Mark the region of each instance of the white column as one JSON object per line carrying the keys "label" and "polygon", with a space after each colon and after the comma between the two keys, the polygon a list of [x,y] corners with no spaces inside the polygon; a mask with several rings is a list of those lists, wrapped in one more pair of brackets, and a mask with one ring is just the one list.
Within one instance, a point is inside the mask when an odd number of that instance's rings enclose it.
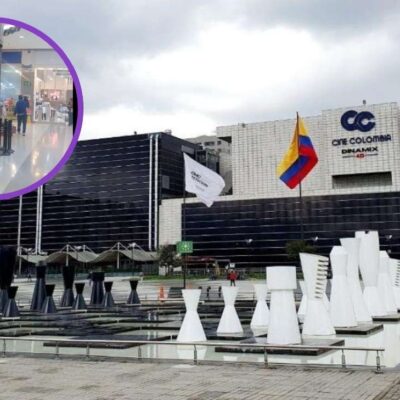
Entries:
{"label": "white column", "polygon": [[155,160],[154,183],[154,249],[158,251],[158,226],[159,220],[158,216],[159,206],[159,169],[159,134],[155,134]]}
{"label": "white column", "polygon": [[377,289],[378,280],[379,258],[379,237],[377,231],[357,231],[354,236],[360,239],[359,265],[364,285],[363,296],[369,312],[372,317],[377,316],[383,316],[387,314],[384,304],[378,293],[378,287]]}
{"label": "white column", "polygon": [[283,345],[290,344],[297,344],[301,343],[301,339],[296,312],[294,297],[294,291],[297,287],[296,278],[296,268],[293,266],[275,266],[266,268],[267,274],[267,284],[268,288],[271,292],[270,313],[268,331],[267,342],[271,344],[279,344]]}
{"label": "white column", "polygon": [[361,239],[357,238],[353,238],[341,238],[340,240],[341,244],[348,253],[347,268],[347,279],[352,299],[356,319],[358,323],[365,323],[372,322],[372,319],[364,300],[359,277],[359,261],[360,243]]}
{"label": "white column", "polygon": [[201,293],[201,289],[183,289],[182,292],[186,308],[186,313],[177,338],[177,342],[183,342],[206,341],[207,340],[197,311],[197,309]]}
{"label": "white column", "polygon": [[334,327],[352,327],[357,325],[354,309],[351,297],[351,294],[347,280],[347,267],[348,253],[342,246],[334,246],[330,254],[331,265],[333,277],[332,280],[332,284],[330,304],[330,309],[331,319]]}
{"label": "white column", "polygon": [[324,297],[327,281],[327,277],[329,258],[318,255],[304,253],[300,253],[300,257],[303,273],[305,280],[305,287],[307,294],[307,301],[306,310],[303,327],[302,335],[325,336],[334,335],[335,331],[327,308],[324,303]]}
{"label": "white column", "polygon": [[238,292],[238,287],[234,287],[222,286],[222,292],[225,306],[217,330],[217,334],[223,334],[242,333],[243,331],[240,321],[234,306],[235,300],[237,296]]}
{"label": "white column", "polygon": [[149,199],[148,208],[149,206],[148,215],[148,246],[150,252],[152,249],[152,214],[153,194],[152,190],[153,164],[153,134],[150,134],[149,137]]}
{"label": "white column", "polygon": [[380,257],[378,279],[378,292],[380,296],[383,300],[386,311],[389,314],[397,314],[397,308],[393,290],[392,287],[389,269],[389,257],[386,251],[380,251]]}
{"label": "white column", "polygon": [[392,285],[394,293],[396,305],[398,310],[400,309],[400,260],[390,258],[389,263],[389,267]]}
{"label": "white column", "polygon": [[267,297],[267,284],[254,284],[254,287],[257,299],[257,303],[254,311],[250,325],[252,329],[262,328],[266,328],[268,326],[269,316],[269,311],[268,306],[266,301]]}

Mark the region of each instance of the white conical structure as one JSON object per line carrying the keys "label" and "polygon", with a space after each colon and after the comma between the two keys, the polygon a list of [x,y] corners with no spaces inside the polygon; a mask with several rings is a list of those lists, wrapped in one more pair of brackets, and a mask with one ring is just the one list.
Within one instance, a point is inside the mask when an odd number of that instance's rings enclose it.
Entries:
{"label": "white conical structure", "polygon": [[397,309],[400,310],[400,260],[390,258],[389,263],[389,268],[391,279],[391,281],[394,293],[396,305]]}
{"label": "white conical structure", "polygon": [[305,313],[306,313],[307,299],[307,293],[306,289],[305,282],[304,280],[299,280],[299,284],[302,292],[302,296],[298,311],[297,313],[299,321],[302,322],[304,321]]}
{"label": "white conical structure", "polygon": [[341,244],[348,253],[347,266],[347,279],[352,299],[356,319],[358,323],[365,323],[372,322],[372,318],[365,303],[361,287],[359,276],[359,261],[360,243],[361,239],[349,237],[351,238],[341,238],[340,240]]}
{"label": "white conical structure", "polygon": [[[306,311],[307,301],[307,296],[306,285],[304,281],[305,280],[300,280],[299,283],[302,293],[302,297],[298,311],[298,318],[300,322],[303,322]],[[329,312],[330,309],[330,305],[329,300],[326,293],[326,288],[328,280],[327,279],[325,286],[325,288],[323,292],[323,303],[325,307]]]}
{"label": "white conical structure", "polygon": [[348,254],[344,248],[340,246],[334,246],[330,254],[331,265],[333,278],[332,279],[332,283],[330,303],[330,313],[332,322],[334,327],[352,327],[357,325],[351,294],[347,279],[347,266]]}
{"label": "white conical structure", "polygon": [[386,251],[380,251],[380,258],[378,278],[378,292],[381,298],[384,302],[385,309],[388,314],[397,314],[397,308],[394,293],[392,287],[389,269],[389,257]]}
{"label": "white conical structure", "polygon": [[359,265],[364,285],[363,296],[366,305],[371,317],[387,315],[383,300],[379,295],[377,286],[378,282],[379,256],[379,237],[377,231],[357,231],[354,236],[361,239],[360,240]]}
{"label": "white conical structure", "polygon": [[300,253],[300,257],[303,275],[305,279],[305,286],[307,294],[307,300],[306,311],[302,331],[303,335],[314,335],[321,336],[334,335],[335,332],[328,310],[325,305],[323,300],[326,286],[329,258],[318,255],[304,253]]}
{"label": "white conical structure", "polygon": [[222,292],[224,300],[224,309],[217,330],[217,334],[229,334],[242,333],[243,331],[240,321],[234,306],[235,300],[237,296],[238,292],[238,287],[232,287],[222,286]]}
{"label": "white conical structure", "polygon": [[296,276],[296,268],[293,266],[274,266],[266,268],[267,274],[267,283],[268,289],[271,293],[270,309],[267,342],[271,344],[279,344],[283,345],[290,344],[297,344],[301,343],[301,338],[298,323],[294,295],[294,291],[297,287]]}
{"label": "white conical structure", "polygon": [[267,297],[267,284],[254,284],[255,293],[256,293],[257,302],[252,318],[250,325],[252,329],[263,328],[268,327],[269,315],[269,311],[268,306],[266,301]]}
{"label": "white conical structure", "polygon": [[177,342],[183,342],[205,341],[207,340],[197,311],[197,308],[201,293],[201,289],[183,289],[182,293],[186,308],[186,313],[177,338]]}

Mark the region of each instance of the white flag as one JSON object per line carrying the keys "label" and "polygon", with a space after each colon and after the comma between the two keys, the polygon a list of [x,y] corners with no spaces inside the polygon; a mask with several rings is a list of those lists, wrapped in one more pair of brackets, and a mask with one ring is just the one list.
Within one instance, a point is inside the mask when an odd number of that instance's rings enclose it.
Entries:
{"label": "white flag", "polygon": [[184,153],[185,171],[185,190],[190,193],[196,194],[200,201],[209,207],[210,207],[220,194],[225,186],[225,183],[222,177],[215,172],[192,159],[191,157]]}

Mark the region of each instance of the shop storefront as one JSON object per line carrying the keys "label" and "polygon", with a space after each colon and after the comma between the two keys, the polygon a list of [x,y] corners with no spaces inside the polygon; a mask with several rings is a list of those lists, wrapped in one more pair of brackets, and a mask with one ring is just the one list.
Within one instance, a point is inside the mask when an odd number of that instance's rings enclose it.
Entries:
{"label": "shop storefront", "polygon": [[67,69],[57,68],[36,68],[34,72],[34,90],[33,113],[32,117],[33,121],[64,123],[68,123],[68,105],[73,96],[73,88],[72,79]]}
{"label": "shop storefront", "polygon": [[[73,80],[63,61],[54,50],[48,47],[47,43],[41,41],[34,37],[30,33],[23,30],[18,30],[4,36],[0,62],[1,69],[0,78],[0,104],[3,108],[2,112],[5,117],[9,119],[13,118],[14,107],[19,95],[26,97],[30,104],[28,122],[56,123],[68,123],[68,108],[73,96]],[[4,32],[8,32],[12,28],[7,28]]]}

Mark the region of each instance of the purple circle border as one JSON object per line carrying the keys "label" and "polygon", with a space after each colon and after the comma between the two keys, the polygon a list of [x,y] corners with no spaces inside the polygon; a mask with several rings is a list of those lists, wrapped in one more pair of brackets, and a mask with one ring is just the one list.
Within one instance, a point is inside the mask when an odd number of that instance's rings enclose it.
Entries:
{"label": "purple circle border", "polygon": [[0,200],[5,200],[21,196],[35,190],[46,183],[54,177],[70,158],[77,143],[81,132],[83,117],[83,95],[79,79],[75,69],[68,57],[58,44],[47,35],[36,28],[30,25],[20,21],[12,19],[0,17],[0,23],[13,25],[19,27],[20,27],[33,33],[49,44],[59,55],[66,65],[72,77],[77,96],[78,112],[76,124],[72,140],[67,150],[61,159],[51,171],[41,179],[26,187],[17,191],[0,194]]}

